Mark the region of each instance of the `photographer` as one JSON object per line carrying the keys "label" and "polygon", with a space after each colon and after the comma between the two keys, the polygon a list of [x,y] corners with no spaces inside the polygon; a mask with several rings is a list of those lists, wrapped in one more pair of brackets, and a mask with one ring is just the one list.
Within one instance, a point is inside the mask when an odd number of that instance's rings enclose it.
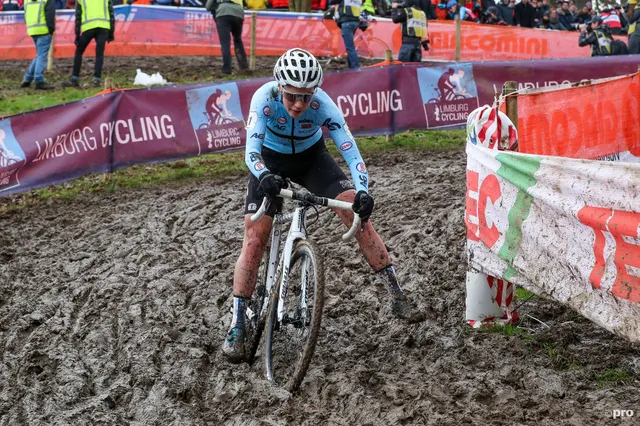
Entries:
{"label": "photographer", "polygon": [[611,44],[613,40],[608,25],[601,25],[602,21],[601,17],[597,16],[588,23],[580,26],[581,33],[579,39],[579,46],[583,47],[591,44],[591,56],[607,56],[612,54]]}
{"label": "photographer", "polygon": [[402,62],[421,62],[422,58],[421,46],[425,51],[429,51],[427,28],[427,21],[425,12],[421,7],[419,0],[407,0],[406,3],[402,4],[396,2],[392,3],[391,19],[395,23],[401,23],[402,39],[398,60]]}

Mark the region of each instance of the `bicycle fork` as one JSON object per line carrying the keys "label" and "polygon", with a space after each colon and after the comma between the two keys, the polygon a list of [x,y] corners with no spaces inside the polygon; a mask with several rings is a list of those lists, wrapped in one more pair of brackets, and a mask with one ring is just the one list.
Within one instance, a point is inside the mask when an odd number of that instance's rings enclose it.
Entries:
{"label": "bicycle fork", "polygon": [[[281,266],[283,269],[282,280],[279,293],[278,307],[277,312],[278,322],[282,322],[291,319],[286,317],[285,301],[290,267],[294,248],[296,241],[306,239],[306,232],[304,228],[305,210],[303,207],[298,207],[293,214],[292,221],[287,237],[284,248]],[[308,267],[308,259],[304,258],[301,265],[302,269],[301,278],[301,290],[299,308],[300,312],[306,315],[307,307],[307,285],[309,280],[307,271]]]}

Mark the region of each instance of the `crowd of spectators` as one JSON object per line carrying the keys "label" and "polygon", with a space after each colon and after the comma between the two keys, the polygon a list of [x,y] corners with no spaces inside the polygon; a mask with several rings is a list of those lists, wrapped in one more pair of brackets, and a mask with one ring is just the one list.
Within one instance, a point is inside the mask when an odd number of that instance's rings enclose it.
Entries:
{"label": "crowd of spectators", "polygon": [[[494,0],[462,0],[431,0],[430,10],[426,11],[429,20],[453,20],[458,16],[463,20],[483,24],[570,31],[578,30],[582,24],[589,23],[595,16],[600,16],[609,27],[612,34],[625,34],[629,23],[621,5],[609,0],[604,0],[598,12],[592,5],[592,1],[588,1],[581,7],[577,6],[575,0],[518,0]],[[187,7],[204,7],[207,0],[113,0],[112,5],[127,4],[151,4]],[[243,0],[247,9],[285,8],[289,0]],[[24,0],[0,0],[0,11],[14,11],[23,9]],[[74,9],[76,0],[55,0],[56,9]],[[326,10],[329,6],[329,0],[313,0],[313,9]],[[376,7],[376,14],[387,16],[390,5],[387,7]],[[377,0],[373,3],[390,2],[387,0]]]}

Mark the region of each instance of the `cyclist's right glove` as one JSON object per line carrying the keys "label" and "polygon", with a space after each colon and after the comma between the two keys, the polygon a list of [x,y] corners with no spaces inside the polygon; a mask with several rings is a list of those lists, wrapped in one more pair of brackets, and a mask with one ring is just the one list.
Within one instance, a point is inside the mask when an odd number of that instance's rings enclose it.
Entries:
{"label": "cyclist's right glove", "polygon": [[356,195],[352,207],[353,211],[358,214],[363,222],[368,221],[373,210],[374,206],[374,201],[372,196],[365,191],[361,190]]}
{"label": "cyclist's right glove", "polygon": [[267,172],[260,176],[260,182],[258,187],[258,191],[264,196],[276,197],[279,193],[280,189],[287,188],[288,184],[281,176],[273,174]]}

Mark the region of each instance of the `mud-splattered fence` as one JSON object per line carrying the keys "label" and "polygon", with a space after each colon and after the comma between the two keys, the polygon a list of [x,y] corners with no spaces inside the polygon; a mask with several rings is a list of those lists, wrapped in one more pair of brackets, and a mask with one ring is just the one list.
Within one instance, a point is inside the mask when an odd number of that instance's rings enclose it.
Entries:
{"label": "mud-splattered fence", "polygon": [[[637,120],[640,109],[640,87],[637,74],[577,87],[538,91],[518,95],[520,150],[533,155],[502,153],[475,144],[472,137],[467,147],[467,208],[465,217],[468,231],[467,248],[470,266],[474,269],[550,297],[575,309],[581,314],[606,328],[635,342],[640,342],[640,189],[640,131]],[[594,112],[590,127],[579,117],[589,111]],[[579,111],[574,105],[584,99],[593,100],[593,105],[582,104],[585,111]],[[609,100],[615,93],[617,104]],[[604,159],[615,161],[594,161]]]}

